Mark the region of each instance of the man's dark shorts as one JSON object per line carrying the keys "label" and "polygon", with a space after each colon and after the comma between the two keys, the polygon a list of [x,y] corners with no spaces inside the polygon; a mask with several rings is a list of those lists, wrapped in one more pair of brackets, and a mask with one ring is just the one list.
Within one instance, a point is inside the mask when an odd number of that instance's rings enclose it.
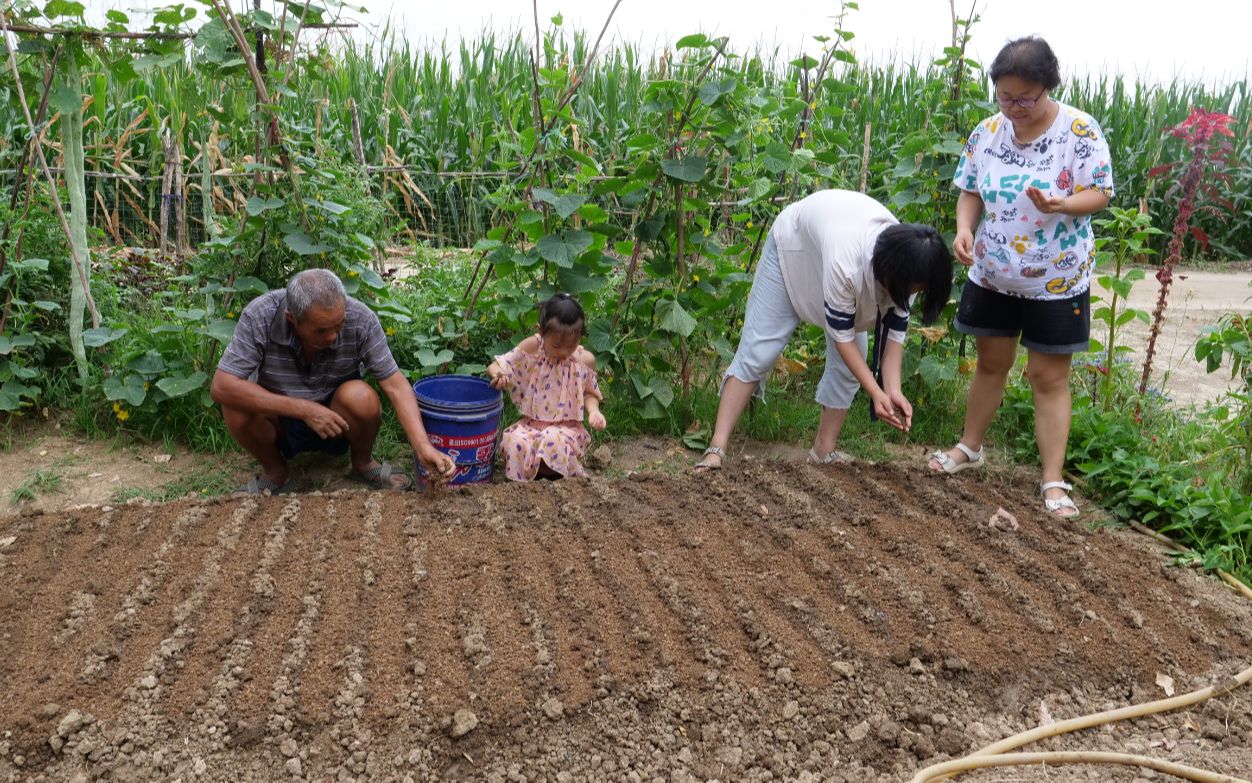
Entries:
{"label": "man's dark shorts", "polygon": [[1044,354],[1071,354],[1087,351],[1089,347],[1090,325],[1090,289],[1060,300],[1031,300],[991,291],[968,281],[964,287],[954,325],[959,332],[973,336],[1014,337],[1021,336],[1021,345]]}
{"label": "man's dark shorts", "polygon": [[[293,459],[297,454],[307,451],[314,451],[339,456],[346,454],[351,446],[346,438],[321,438],[302,419],[280,417],[278,421],[276,445],[281,455],[286,459]],[[322,405],[329,406],[334,394],[321,401]]]}

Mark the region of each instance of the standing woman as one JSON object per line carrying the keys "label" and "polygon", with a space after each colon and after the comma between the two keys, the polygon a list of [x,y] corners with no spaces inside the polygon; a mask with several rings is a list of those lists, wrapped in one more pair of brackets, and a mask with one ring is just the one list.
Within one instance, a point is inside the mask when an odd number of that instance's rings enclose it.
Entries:
{"label": "standing woman", "polygon": [[1060,83],[1058,62],[1048,43],[1034,36],[1008,42],[989,68],[1001,112],[982,122],[970,136],[952,181],[959,189],[953,250],[958,261],[970,268],[955,322],[957,330],[976,337],[977,364],[969,390],[963,436],[952,449],[933,453],[930,469],[951,473],[984,465],[983,440],[1002,398],[1007,377],[1015,361],[1018,339],[1028,351],[1026,373],[1034,394],[1037,443],[1042,465],[1040,489],[1047,511],[1066,518],[1079,514],[1061,477],[1072,413],[1069,381],[1073,353],[1088,350],[1090,327],[1090,276],[1095,251],[1090,216],[1108,205],[1114,189],[1108,144],[1098,123],[1088,114],[1054,100],[1050,94]]}
{"label": "standing woman", "polygon": [[[911,427],[912,408],[901,389],[901,364],[911,302],[920,293],[923,324],[935,321],[951,295],[952,261],[945,243],[934,227],[901,223],[881,204],[862,193],[825,189],[784,208],[772,227],[765,243],[749,295],[738,350],[725,373],[711,442],[696,470],[721,468],[731,433],[752,395],[764,397],[764,383],[800,321],[823,327],[826,345],[826,367],[815,394],[822,411],[809,461],[826,464],[849,459],[836,446],[847,411],[858,389],[865,389],[876,417],[905,432]],[[867,332],[876,327],[877,378],[866,361]]]}

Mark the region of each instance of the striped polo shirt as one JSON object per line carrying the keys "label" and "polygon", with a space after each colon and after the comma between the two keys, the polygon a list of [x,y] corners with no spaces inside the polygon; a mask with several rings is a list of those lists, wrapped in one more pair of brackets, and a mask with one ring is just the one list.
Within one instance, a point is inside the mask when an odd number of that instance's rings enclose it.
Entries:
{"label": "striped polo shirt", "polygon": [[344,324],[333,345],[318,351],[311,362],[307,361],[295,330],[286,317],[286,289],[278,289],[259,296],[247,305],[240,317],[232,339],[219,361],[218,369],[235,376],[256,382],[268,391],[290,397],[320,401],[328,400],[343,382],[364,377],[366,370],[382,381],[399,371],[390,350],[378,317],[366,306],[352,297],[346,297]]}

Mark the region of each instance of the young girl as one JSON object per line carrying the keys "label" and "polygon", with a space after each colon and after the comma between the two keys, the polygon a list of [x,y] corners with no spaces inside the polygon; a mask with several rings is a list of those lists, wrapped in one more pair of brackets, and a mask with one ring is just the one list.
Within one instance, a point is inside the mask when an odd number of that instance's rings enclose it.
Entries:
{"label": "young girl", "polygon": [[501,440],[507,479],[518,481],[532,480],[537,476],[556,477],[586,477],[581,461],[591,438],[582,422],[585,410],[591,427],[602,431],[607,423],[599,408],[602,396],[597,383],[595,357],[578,343],[585,332],[585,315],[579,303],[568,294],[559,293],[540,304],[538,334],[527,338],[511,351],[496,358],[486,370],[492,386],[498,389],[507,388],[522,418],[504,431]]}

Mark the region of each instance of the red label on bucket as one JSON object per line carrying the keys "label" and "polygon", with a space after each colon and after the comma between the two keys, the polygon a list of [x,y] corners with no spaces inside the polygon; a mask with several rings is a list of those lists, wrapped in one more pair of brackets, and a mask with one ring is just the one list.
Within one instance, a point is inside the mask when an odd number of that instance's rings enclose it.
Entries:
{"label": "red label on bucket", "polygon": [[493,429],[491,432],[472,436],[446,436],[428,432],[428,437],[432,445],[438,448],[448,449],[449,448],[461,450],[477,450],[485,447],[489,449],[493,446],[496,438],[496,433]]}

